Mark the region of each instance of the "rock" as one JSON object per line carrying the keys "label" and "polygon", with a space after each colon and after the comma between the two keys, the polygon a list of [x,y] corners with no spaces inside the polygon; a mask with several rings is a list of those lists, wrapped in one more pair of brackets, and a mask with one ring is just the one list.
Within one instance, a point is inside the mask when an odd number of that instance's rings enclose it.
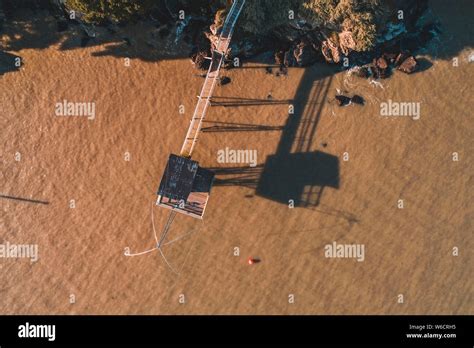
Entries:
{"label": "rock", "polygon": [[356,44],[353,38],[352,33],[353,32],[348,31],[344,31],[340,33],[339,34],[339,46],[342,52],[345,56],[349,55],[350,52],[356,48]]}
{"label": "rock", "polygon": [[388,64],[386,60],[384,59],[386,58],[381,57],[377,59],[376,64],[378,68],[384,70],[388,68]]}
{"label": "rock", "polygon": [[351,102],[359,105],[364,105],[365,103],[365,102],[364,98],[358,95],[354,95],[351,99]]}
{"label": "rock", "polygon": [[358,95],[354,95],[353,97],[349,97],[345,95],[339,94],[340,95],[336,95],[335,98],[338,102],[338,105],[341,106],[346,106],[351,104],[352,103],[360,105],[364,105],[366,103],[365,102],[364,98]]}
{"label": "rock", "polygon": [[222,76],[221,78],[220,76],[219,82],[219,86],[223,86],[230,83],[231,82],[231,78],[226,76]]}
{"label": "rock", "polygon": [[339,63],[341,59],[341,53],[339,47],[338,47],[333,43],[329,40],[326,40],[322,42],[321,50],[324,57],[328,63]]}
{"label": "rock", "polygon": [[297,64],[296,58],[295,58],[293,50],[289,49],[291,50],[285,52],[284,55],[284,66],[287,67],[295,67]]}
{"label": "rock", "polygon": [[285,52],[282,50],[278,51],[277,51],[274,56],[275,60],[275,64],[282,66],[284,65],[284,60]]}
{"label": "rock", "polygon": [[392,53],[384,52],[382,56],[389,64],[393,64],[395,61],[397,57],[397,53]]}
{"label": "rock", "polygon": [[197,69],[206,70],[208,69],[210,64],[210,60],[205,58],[207,57],[207,52],[203,51],[199,51],[191,56],[191,59]]}
{"label": "rock", "polygon": [[370,71],[368,67],[366,66],[361,66],[363,67],[358,67],[355,71],[356,76],[363,78],[368,78],[370,75]]}
{"label": "rock", "polygon": [[212,34],[212,35],[217,36],[220,34],[221,28],[222,27],[218,27],[215,23],[210,26],[210,30]]}
{"label": "rock", "polygon": [[280,26],[276,28],[275,29],[272,33],[272,34],[278,41],[283,42],[294,42],[298,40],[301,36],[301,30],[297,29],[292,26],[288,25],[289,26]]}
{"label": "rock", "polygon": [[208,32],[205,32],[205,35],[210,42],[212,51],[213,50],[216,49],[219,40],[219,36]]}
{"label": "rock", "polygon": [[418,63],[415,57],[414,56],[410,56],[402,62],[398,68],[398,70],[399,70],[405,73],[410,74],[416,71],[417,67],[418,67]]}
{"label": "rock", "polygon": [[395,60],[394,65],[397,67],[401,65],[411,54],[408,52],[400,52]]}
{"label": "rock", "polygon": [[297,65],[301,67],[308,66],[316,62],[317,58],[317,52],[314,50],[312,45],[308,42],[302,41],[296,47],[293,52]]}
{"label": "rock", "polygon": [[388,64],[386,60],[382,57],[378,58],[375,58],[373,61],[372,68],[373,74],[376,79],[381,78],[387,78],[388,76]]}
{"label": "rock", "polygon": [[343,95],[336,95],[335,98],[338,102],[340,107],[341,106],[346,106],[350,104],[351,100],[351,98]]}

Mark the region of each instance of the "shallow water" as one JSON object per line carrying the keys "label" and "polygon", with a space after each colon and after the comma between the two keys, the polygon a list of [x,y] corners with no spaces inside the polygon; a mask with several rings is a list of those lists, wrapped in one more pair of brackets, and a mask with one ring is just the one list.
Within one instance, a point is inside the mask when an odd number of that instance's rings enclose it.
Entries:
{"label": "shallow water", "polygon": [[[23,58],[23,68],[1,76],[1,195],[49,202],[45,204],[0,198],[0,243],[38,244],[40,258],[35,264],[25,259],[0,259],[0,313],[69,313],[106,314],[218,313],[417,314],[466,314],[474,312],[472,295],[473,145],[472,99],[470,85],[474,66],[468,63],[473,29],[461,23],[468,23],[466,10],[434,1],[433,9],[446,30],[424,57],[434,65],[425,71],[411,75],[395,72],[390,79],[371,83],[325,65],[290,70],[288,76],[276,77],[254,64],[224,72],[233,82],[216,90],[216,100],[233,103],[210,108],[206,126],[227,126],[201,135],[194,156],[205,168],[242,166],[217,162],[217,151],[227,148],[257,150],[259,167],[231,175],[220,171],[202,222],[178,215],[172,227],[170,239],[192,233],[163,249],[169,262],[181,273],[174,276],[158,253],[132,258],[124,256],[125,247],[136,253],[153,247],[152,210],[158,232],[164,224],[168,212],[152,206],[168,153],[179,153],[202,81],[187,59],[138,59],[134,46],[117,54],[107,45],[61,50],[59,43],[9,51]],[[389,100],[397,102],[421,102],[420,119],[380,116],[380,104]],[[95,102],[95,119],[55,116],[55,104],[62,101]],[[365,245],[365,260],[325,258],[324,246],[334,243]],[[337,89],[364,96],[367,105],[339,108],[334,100]],[[249,266],[247,257],[258,257],[262,262]],[[459,67],[452,67],[452,57],[459,57]],[[308,173],[316,173],[317,181],[308,181]],[[126,56],[133,56],[129,67],[123,63]],[[290,210],[289,199],[301,205]],[[398,200],[403,199],[404,209],[397,209]],[[459,153],[459,161],[452,161],[453,152]],[[453,247],[459,248],[459,256],[452,256]],[[289,115],[289,104],[294,105],[294,114]],[[404,303],[396,302],[403,293]],[[293,293],[294,303],[287,301]]]}

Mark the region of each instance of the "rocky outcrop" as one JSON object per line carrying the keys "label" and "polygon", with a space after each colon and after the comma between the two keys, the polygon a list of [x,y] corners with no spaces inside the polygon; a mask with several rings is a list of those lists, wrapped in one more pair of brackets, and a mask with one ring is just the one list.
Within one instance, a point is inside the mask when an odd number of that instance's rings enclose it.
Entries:
{"label": "rocky outcrop", "polygon": [[347,96],[343,95],[336,95],[335,98],[338,103],[339,106],[346,106],[350,104],[351,100],[351,98]]}
{"label": "rocky outcrop", "polygon": [[202,70],[206,70],[208,69],[210,64],[210,60],[205,58],[207,57],[207,52],[203,51],[201,51],[194,53],[191,57],[191,59],[196,68]]}
{"label": "rocky outcrop", "polygon": [[322,42],[321,52],[328,63],[339,63],[341,60],[341,53],[340,48],[329,39]]}
{"label": "rocky outcrop", "polygon": [[275,62],[275,64],[280,65],[278,66],[282,66],[284,65],[285,51],[281,50],[280,50],[276,52],[274,56]]}
{"label": "rocky outcrop", "polygon": [[339,34],[339,46],[341,51],[345,56],[349,55],[351,51],[355,50],[356,46],[356,43],[353,37],[352,32],[348,31],[344,31],[340,33]]}
{"label": "rocky outcrop", "polygon": [[295,67],[297,64],[296,59],[295,57],[292,48],[284,53],[284,60],[283,65],[286,67]]}
{"label": "rocky outcrop", "polygon": [[312,44],[309,41],[305,40],[297,44],[293,52],[296,62],[297,66],[303,67],[311,65],[317,61],[318,57],[317,53]]}
{"label": "rocky outcrop", "polygon": [[389,67],[387,62],[385,58],[383,57],[379,57],[381,58],[374,58],[372,65],[372,72],[375,78],[387,78],[389,73]]}
{"label": "rocky outcrop", "polygon": [[355,95],[351,97],[341,94],[339,94],[335,96],[335,100],[337,101],[339,106],[346,106],[352,104],[364,105],[366,103],[365,102],[364,98],[358,95]]}
{"label": "rocky outcrop", "polygon": [[405,73],[410,74],[416,71],[418,64],[418,63],[415,57],[414,56],[410,56],[404,60],[398,67],[397,69]]}
{"label": "rocky outcrop", "polygon": [[229,84],[231,82],[231,78],[226,76],[223,76],[219,78],[218,86],[219,84],[219,86],[223,86]]}

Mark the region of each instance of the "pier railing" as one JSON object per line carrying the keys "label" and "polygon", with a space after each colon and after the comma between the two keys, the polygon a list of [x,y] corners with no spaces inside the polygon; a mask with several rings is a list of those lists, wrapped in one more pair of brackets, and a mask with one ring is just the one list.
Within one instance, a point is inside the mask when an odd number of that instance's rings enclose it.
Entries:
{"label": "pier railing", "polygon": [[230,41],[239,15],[244,5],[245,0],[234,0],[221,31],[218,42],[212,54],[211,63],[198,99],[185,139],[179,155],[190,158],[191,157],[201,129],[215,86],[219,77],[219,73],[230,44]]}

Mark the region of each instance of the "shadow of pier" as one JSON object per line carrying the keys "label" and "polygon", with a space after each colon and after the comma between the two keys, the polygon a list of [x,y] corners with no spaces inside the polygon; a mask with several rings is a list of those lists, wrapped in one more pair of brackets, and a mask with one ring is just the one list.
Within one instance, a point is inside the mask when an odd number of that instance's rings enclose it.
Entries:
{"label": "shadow of pier", "polygon": [[270,98],[264,99],[241,98],[235,97],[212,97],[210,103],[211,106],[216,107],[220,106],[225,107],[253,106],[274,105],[287,105],[291,104],[292,100],[291,99],[287,100],[275,100]]}
{"label": "shadow of pier", "polygon": [[224,122],[216,121],[206,121],[205,119],[204,123],[214,124],[211,126],[203,127],[202,130],[204,132],[244,132],[267,131],[280,131],[285,127],[281,126],[271,126],[250,124],[240,123]]}

